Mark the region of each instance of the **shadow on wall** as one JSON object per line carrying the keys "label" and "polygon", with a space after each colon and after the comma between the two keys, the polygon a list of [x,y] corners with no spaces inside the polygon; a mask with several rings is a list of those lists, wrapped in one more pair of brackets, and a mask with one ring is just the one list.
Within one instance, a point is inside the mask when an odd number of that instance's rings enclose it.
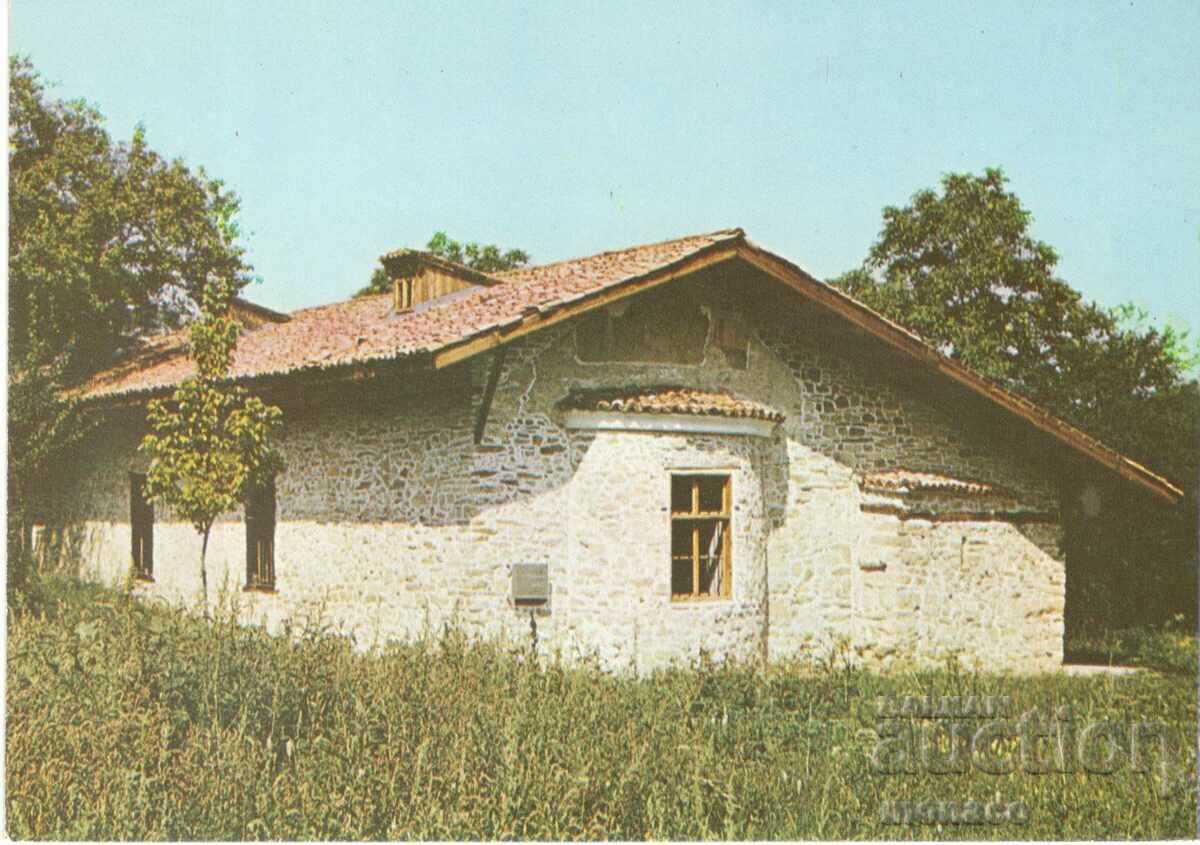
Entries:
{"label": "shadow on wall", "polygon": [[95,530],[79,523],[35,525],[33,531],[32,559],[35,573],[65,575],[78,578],[85,576],[85,563],[88,559],[88,550],[95,542]]}

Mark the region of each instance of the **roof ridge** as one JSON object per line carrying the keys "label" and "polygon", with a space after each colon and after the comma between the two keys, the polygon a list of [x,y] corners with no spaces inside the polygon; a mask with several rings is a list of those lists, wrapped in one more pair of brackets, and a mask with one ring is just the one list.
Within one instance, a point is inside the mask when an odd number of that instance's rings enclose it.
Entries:
{"label": "roof ridge", "polygon": [[374,300],[385,297],[390,298],[394,295],[389,292],[358,295],[352,295],[343,299],[301,307],[285,313],[291,316],[299,314],[316,311],[336,306],[342,306],[354,302]]}
{"label": "roof ridge", "polygon": [[[641,249],[656,247],[699,238],[714,238],[720,240],[745,238],[745,231],[740,226],[687,235],[650,242],[573,257],[543,264],[530,265],[514,269],[484,274],[503,283],[517,281],[513,276],[523,273],[622,253],[626,253]],[[345,298],[303,307],[282,313],[294,315],[346,304],[359,300],[369,300],[381,297],[392,297],[391,293],[384,292],[361,295],[353,295]],[[414,252],[422,252],[419,250],[408,250]]]}
{"label": "roof ridge", "polygon": [[531,265],[504,271],[493,274],[496,278],[506,281],[515,280],[508,277],[524,273],[592,259],[666,245],[699,238],[715,238],[719,240],[745,238],[745,232],[740,226],[707,232],[697,233],[615,249],[563,259],[543,264]]}

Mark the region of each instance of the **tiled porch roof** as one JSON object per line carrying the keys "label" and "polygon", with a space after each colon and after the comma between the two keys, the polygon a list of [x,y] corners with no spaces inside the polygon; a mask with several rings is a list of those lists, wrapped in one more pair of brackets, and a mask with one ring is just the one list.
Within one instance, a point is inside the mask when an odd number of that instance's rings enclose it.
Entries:
{"label": "tiled porch roof", "polygon": [[613,390],[575,391],[560,403],[561,409],[584,411],[611,411],[629,413],[698,415],[756,419],[771,422],[782,422],[785,416],[776,409],[762,403],[737,397],[727,392],[707,391],[681,387],[653,387]]}

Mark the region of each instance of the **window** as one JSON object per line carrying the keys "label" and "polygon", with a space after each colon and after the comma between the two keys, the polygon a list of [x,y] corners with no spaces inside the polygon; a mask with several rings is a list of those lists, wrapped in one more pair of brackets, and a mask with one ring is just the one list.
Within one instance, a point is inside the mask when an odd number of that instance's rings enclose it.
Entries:
{"label": "window", "polygon": [[701,475],[673,475],[671,481],[671,601],[688,601],[727,598],[731,597],[731,480],[729,475],[705,474]]}
{"label": "window", "polygon": [[407,278],[405,279],[398,279],[394,281],[394,307],[396,311],[405,311],[411,309],[413,305],[413,279]]}
{"label": "window", "polygon": [[276,502],[275,485],[273,479],[260,487],[253,488],[245,503],[246,529],[246,563],[247,567],[246,590],[274,591],[275,584],[274,561],[274,543]]}
{"label": "window", "polygon": [[145,497],[145,474],[129,473],[132,572],[134,577],[143,580],[153,580],[153,534],[154,512],[153,504]]}

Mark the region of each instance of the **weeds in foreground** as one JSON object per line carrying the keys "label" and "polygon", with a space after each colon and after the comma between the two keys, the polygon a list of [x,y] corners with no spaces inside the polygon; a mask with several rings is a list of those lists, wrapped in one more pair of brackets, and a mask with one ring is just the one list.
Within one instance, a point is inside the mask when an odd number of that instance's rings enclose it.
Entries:
{"label": "weeds in foreground", "polygon": [[[1098,838],[1191,837],[1195,832],[1195,677],[1146,673],[1128,677],[1004,677],[945,670],[884,677],[833,663],[823,672],[705,665],[637,678],[535,662],[526,647],[471,641],[452,631],[370,655],[356,653],[345,639],[318,632],[278,639],[223,618],[209,625],[178,612],[144,606],[120,593],[61,580],[40,585],[9,609],[7,799],[9,836],[38,839],[313,839]],[[1160,719],[1184,737],[1175,762],[1190,785],[1161,791],[1153,776],[1122,767],[1110,774],[933,774],[920,767],[906,775],[880,774],[869,763],[877,742],[879,696],[1010,696],[1017,711],[1070,704],[1078,719]],[[1023,825],[896,827],[880,820],[881,801],[991,798],[1026,803],[1030,819]]]}
{"label": "weeds in foreground", "polygon": [[1086,636],[1076,636],[1069,639],[1066,645],[1067,657],[1071,660],[1109,665],[1123,665],[1150,668],[1160,671],[1195,675],[1200,659],[1195,632],[1187,628],[1181,616],[1162,625],[1105,631]]}

